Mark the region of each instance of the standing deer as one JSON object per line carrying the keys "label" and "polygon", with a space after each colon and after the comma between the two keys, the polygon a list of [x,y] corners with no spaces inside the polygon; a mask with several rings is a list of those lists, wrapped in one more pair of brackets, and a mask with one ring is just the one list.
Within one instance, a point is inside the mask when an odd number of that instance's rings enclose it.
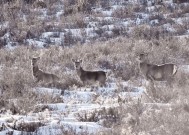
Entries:
{"label": "standing deer", "polygon": [[90,82],[99,82],[100,86],[105,86],[106,78],[106,72],[102,71],[85,71],[81,66],[82,60],[77,61],[72,59],[73,63],[74,62],[77,73],[84,85],[86,85]]}
{"label": "standing deer", "polygon": [[40,58],[40,57],[36,58],[32,58],[33,73],[33,76],[37,79],[36,82],[42,81],[54,84],[59,80],[59,77],[55,76],[57,75],[46,73],[39,69],[37,62]]}
{"label": "standing deer", "polygon": [[140,70],[146,78],[151,80],[152,81],[165,81],[172,77],[176,74],[178,68],[177,67],[175,64],[168,64],[158,65],[148,64],[148,63],[144,61],[145,54],[140,54],[139,59],[140,62],[139,65]]}

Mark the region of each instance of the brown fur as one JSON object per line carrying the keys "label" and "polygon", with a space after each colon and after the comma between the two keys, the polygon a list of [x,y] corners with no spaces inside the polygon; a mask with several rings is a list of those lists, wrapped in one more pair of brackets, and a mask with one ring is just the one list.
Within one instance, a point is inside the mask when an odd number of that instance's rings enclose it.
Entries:
{"label": "brown fur", "polygon": [[93,83],[98,81],[99,82],[101,86],[105,86],[106,78],[106,72],[102,71],[85,71],[81,66],[82,60],[78,61],[72,60],[75,64],[75,66],[77,73],[84,85],[88,84],[89,82],[93,82]]}
{"label": "brown fur", "polygon": [[33,76],[37,79],[36,82],[42,81],[50,83],[54,83],[53,84],[59,80],[59,77],[55,76],[57,75],[46,73],[39,69],[38,66],[37,61],[41,58],[39,57],[37,58],[32,58],[33,73]]}
{"label": "brown fur", "polygon": [[174,64],[169,64],[157,65],[149,64],[143,61],[144,55],[145,54],[141,54],[140,57],[140,62],[139,66],[140,70],[144,75],[147,79],[158,81],[165,81],[167,80],[176,74],[177,68],[178,67]]}

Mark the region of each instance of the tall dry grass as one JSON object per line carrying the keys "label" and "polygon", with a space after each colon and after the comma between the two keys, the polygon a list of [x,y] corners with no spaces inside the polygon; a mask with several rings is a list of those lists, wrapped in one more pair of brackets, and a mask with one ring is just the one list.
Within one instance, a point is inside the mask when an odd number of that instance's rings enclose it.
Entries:
{"label": "tall dry grass", "polygon": [[[71,47],[49,46],[51,47],[41,49],[33,47],[21,46],[11,50],[4,48],[0,50],[0,58],[1,70],[0,74],[1,102],[3,102],[1,106],[11,110],[13,114],[19,113],[24,114],[33,110],[32,108],[37,104],[42,103],[63,102],[58,97],[54,98],[49,95],[40,95],[33,92],[34,87],[47,86],[45,83],[35,83],[35,79],[32,74],[32,68],[29,56],[40,56],[39,64],[39,68],[46,72],[55,74],[61,78],[61,87],[57,87],[63,90],[73,86],[73,85],[82,86],[82,82],[78,77],[71,59],[83,59],[83,68],[86,70],[111,70],[115,77],[120,79],[127,80],[131,79],[134,80],[140,77],[140,73],[138,68],[138,64],[136,60],[136,55],[140,53],[148,53],[148,62],[153,64],[174,63],[179,65],[188,63],[189,59],[187,59],[188,53],[187,38],[186,40],[182,40],[166,37],[168,38],[161,38],[158,40],[147,40],[139,38],[130,38],[121,37],[105,42],[98,42],[81,45],[79,44],[75,46]],[[178,71],[175,77],[166,83],[164,87],[160,83],[155,82],[153,87],[149,85],[146,85],[147,98],[145,96],[138,102],[130,100],[125,100],[119,108],[116,109],[120,110],[116,114],[116,119],[112,119],[112,117],[104,123],[107,127],[111,127],[120,134],[148,134],[152,133],[161,134],[174,134],[176,131],[181,134],[184,134],[188,132],[188,122],[186,118],[188,117],[188,77],[187,73],[183,73],[182,71]],[[151,99],[150,101],[147,97]]]}
{"label": "tall dry grass", "polygon": [[[188,126],[189,124],[188,120],[189,112],[189,102],[188,98],[189,96],[188,87],[189,89],[188,80],[188,74],[181,72],[179,72],[172,82],[166,82],[163,86],[161,82],[160,85],[158,82],[154,83],[154,87],[146,87],[148,94],[152,100],[150,100],[143,95],[138,101],[132,99],[128,102],[121,104],[117,109],[119,113],[118,118],[122,121],[111,123],[112,125],[111,134],[116,135],[133,135],[137,134],[144,135],[148,135],[153,134],[160,135],[164,134],[169,135],[174,135],[178,134],[187,135],[189,132]],[[99,132],[103,135],[110,134],[109,132]],[[150,93],[155,92],[152,94]]]}
{"label": "tall dry grass", "polygon": [[[158,41],[158,45],[154,44],[153,39],[152,41],[144,40],[140,40],[130,39],[119,37],[119,38],[105,42],[97,42],[93,44],[78,45],[71,47],[50,46],[49,48],[43,49],[38,49],[34,47],[29,47],[21,46],[16,48],[12,50],[2,49],[0,51],[1,73],[1,82],[0,86],[3,92],[2,98],[9,99],[27,96],[26,93],[36,86],[49,86],[44,83],[36,84],[35,79],[32,74],[32,70],[31,61],[28,56],[40,56],[41,58],[39,62],[39,68],[46,72],[52,73],[58,75],[61,79],[61,85],[56,87],[63,89],[67,89],[73,85],[81,86],[82,83],[77,76],[76,72],[74,69],[74,65],[70,59],[76,59],[83,58],[83,65],[82,65],[85,70],[111,70],[116,78],[121,78],[124,80],[128,80],[133,77],[136,78],[140,75],[139,73],[138,64],[136,60],[136,54],[143,52],[149,53],[148,58],[150,63],[156,64],[160,64],[168,62],[178,63],[181,64],[178,60],[183,59],[187,62],[186,56],[188,51],[187,42],[183,42],[179,40],[171,39],[162,39]],[[164,98],[159,100],[169,100],[171,99],[166,99],[167,93]],[[161,55],[158,53],[161,52]]]}

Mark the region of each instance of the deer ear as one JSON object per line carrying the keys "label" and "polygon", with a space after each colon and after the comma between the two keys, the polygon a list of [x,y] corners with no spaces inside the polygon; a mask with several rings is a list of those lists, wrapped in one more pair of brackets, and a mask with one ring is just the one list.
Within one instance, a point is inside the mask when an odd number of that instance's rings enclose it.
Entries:
{"label": "deer ear", "polygon": [[38,60],[41,58],[39,57],[35,58]]}
{"label": "deer ear", "polygon": [[81,58],[79,62],[82,63],[82,59]]}
{"label": "deer ear", "polygon": [[75,62],[74,58],[73,60],[72,58],[72,62]]}
{"label": "deer ear", "polygon": [[29,59],[32,59],[31,55],[30,57],[29,55]]}

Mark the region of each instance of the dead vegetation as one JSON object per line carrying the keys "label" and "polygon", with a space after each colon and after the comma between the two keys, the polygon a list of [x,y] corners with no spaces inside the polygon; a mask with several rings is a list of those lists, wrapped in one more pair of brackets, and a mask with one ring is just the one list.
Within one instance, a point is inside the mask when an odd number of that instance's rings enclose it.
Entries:
{"label": "dead vegetation", "polygon": [[118,109],[119,108],[114,107],[106,108],[104,107],[98,110],[94,109],[96,110],[88,111],[80,111],[79,113],[75,114],[75,116],[79,121],[84,122],[95,122],[99,123],[102,126],[107,127],[105,128],[110,128],[116,124],[118,124],[120,121],[120,116],[122,116],[118,113],[120,113]]}
{"label": "dead vegetation", "polygon": [[[121,27],[114,27],[112,31],[114,36],[106,34],[106,27],[99,27],[113,24],[106,20],[100,21],[98,29],[94,30],[102,40],[101,42],[93,42],[82,45],[85,41],[77,37],[70,30],[64,33],[64,43],[60,44],[64,47],[56,46],[48,46],[52,43],[47,38],[48,48],[41,49],[35,48],[35,45],[29,47],[25,45],[26,39],[30,38],[39,39],[41,33],[52,30],[58,32],[52,37],[58,37],[60,32],[67,28],[72,29],[82,29],[81,34],[83,37],[87,34],[85,29],[88,25],[84,18],[87,12],[91,13],[92,7],[96,5],[109,9],[109,3],[101,0],[96,1],[88,0],[74,1],[66,0],[67,4],[65,14],[60,17],[60,25],[50,21],[55,19],[53,15],[56,11],[56,7],[52,2],[59,2],[56,0],[46,2],[31,0],[23,0],[27,5],[23,6],[21,1],[14,0],[10,1],[6,1],[0,11],[0,22],[9,21],[9,28],[3,27],[0,31],[1,37],[8,33],[12,42],[17,42],[21,45],[11,51],[3,47],[8,42],[5,38],[0,38],[0,63],[1,67],[0,78],[0,87],[1,91],[0,104],[0,113],[5,113],[8,109],[14,114],[26,114],[31,111],[36,112],[40,112],[46,109],[52,109],[47,106],[35,107],[38,103],[60,103],[64,102],[62,98],[53,96],[48,94],[39,94],[32,91],[37,86],[50,87],[43,83],[35,83],[35,79],[32,75],[32,68],[29,57],[34,54],[41,55],[41,60],[38,66],[44,71],[60,76],[61,82],[54,87],[62,90],[62,96],[65,90],[75,85],[79,87],[82,86],[81,80],[74,71],[74,65],[70,59],[83,58],[85,62],[84,68],[88,70],[111,70],[116,79],[128,80],[141,77],[136,60],[136,54],[145,52],[149,53],[148,62],[154,64],[162,64],[170,62],[180,65],[189,63],[189,57],[188,38],[181,39],[181,37],[173,38],[172,35],[181,35],[186,33],[188,29],[188,20],[184,18],[179,26],[173,18],[176,17],[184,17],[188,11],[188,7],[181,4],[186,1],[177,0],[173,2],[181,3],[178,10],[171,5],[164,5],[168,8],[157,7],[156,11],[163,11],[163,13],[170,13],[166,19],[163,17],[162,13],[153,15],[149,17],[150,21],[158,20],[160,24],[156,24],[152,27],[147,24],[140,25],[136,27],[134,23],[129,25],[133,26],[132,32],[128,34],[126,28]],[[142,135],[155,134],[160,135],[165,134],[169,135],[178,134],[187,135],[189,132],[188,128],[189,124],[187,119],[189,110],[188,97],[188,73],[184,73],[179,70],[175,77],[165,83],[154,82],[144,86],[147,88],[146,93],[138,102],[132,100],[126,101],[118,108],[114,108],[95,111],[91,113],[87,112],[82,112],[76,115],[79,121],[92,122],[99,122],[104,126],[112,129],[111,134],[129,134],[133,135],[138,134]],[[148,12],[144,5],[133,5],[128,9],[124,7],[113,11],[112,16],[121,19],[128,18],[135,19],[135,13],[141,11]],[[22,131],[34,132],[39,127],[44,125],[40,123],[34,124],[21,123],[17,128],[13,127],[10,128]],[[43,12],[32,10],[36,8],[38,9],[45,8],[49,8],[47,14],[52,16],[43,20],[35,17]],[[62,125],[62,133],[67,134],[76,134],[75,129],[65,130]],[[170,23],[173,31],[169,31],[160,25]],[[25,22],[21,17],[24,11],[28,15]],[[103,17],[103,14],[94,13],[96,21],[98,16]],[[105,42],[103,41],[113,37],[119,37]],[[131,38],[125,38],[126,35]],[[89,133],[83,132],[84,135]]]}
{"label": "dead vegetation", "polygon": [[[189,9],[187,4],[183,4],[183,1],[178,2],[177,6],[165,3],[161,1],[151,2],[152,6],[154,6],[153,15],[146,4],[148,2],[145,0],[135,4],[128,2],[116,1],[118,8],[113,9],[112,2],[103,0],[64,0],[66,1],[58,0],[49,1],[37,0],[26,0],[22,1],[16,0],[4,0],[1,4],[3,8],[0,9],[0,21],[2,24],[8,22],[8,24],[1,27],[0,32],[0,47],[6,46],[9,42],[12,46],[23,44],[29,44],[28,39],[32,39],[36,41],[44,42],[46,48],[47,47],[54,42],[49,38],[45,39],[41,39],[42,33],[47,32],[64,32],[64,37],[59,45],[64,46],[71,46],[79,43],[82,44],[89,40],[92,42],[95,40],[104,41],[114,38],[121,35],[128,36],[132,36],[136,29],[140,28],[141,33],[144,33],[145,35],[149,35],[148,40],[151,35],[154,36],[162,35],[161,37],[169,35],[179,35],[186,34],[189,27],[186,19],[187,15]],[[125,18],[132,22],[127,26],[132,27],[133,32],[127,32],[129,31],[126,26],[116,22],[119,20],[125,22]],[[98,8],[101,8],[108,12],[111,11],[109,17],[114,17],[111,21],[106,19],[107,15],[102,13]],[[94,33],[95,36],[89,37],[88,28],[94,28],[90,31]],[[57,5],[64,5],[64,11],[58,12],[60,11]],[[180,16],[183,21],[183,25],[176,21]],[[78,29],[79,34],[76,35],[71,29]],[[96,26],[90,26],[89,22],[93,22],[96,23]],[[115,25],[111,30],[108,25]],[[170,29],[169,30],[163,25],[169,25]],[[146,17],[142,14],[147,14],[150,16]],[[143,25],[150,28],[148,29],[144,28]],[[60,14],[59,18],[56,14]],[[152,34],[148,34],[150,30]],[[56,36],[60,38],[60,35]],[[82,34],[82,37],[78,36]]]}
{"label": "dead vegetation", "polygon": [[[48,97],[46,96],[41,96],[37,95],[31,91],[34,87],[39,86],[50,87],[42,82],[38,83],[35,83],[35,79],[32,74],[32,69],[31,62],[28,56],[32,56],[35,54],[42,57],[38,64],[41,69],[46,72],[52,73],[59,76],[61,81],[56,87],[63,90],[73,86],[73,85],[82,86],[81,80],[74,71],[74,65],[71,59],[83,58],[84,63],[83,67],[87,70],[111,70],[116,78],[120,78],[120,77],[124,80],[128,80],[131,78],[139,76],[138,64],[136,60],[136,54],[141,52],[145,52],[149,53],[148,58],[150,63],[156,64],[160,64],[170,62],[176,63],[180,62],[175,60],[184,59],[187,63],[186,55],[188,51],[187,46],[187,42],[182,41],[173,39],[150,40],[152,41],[144,40],[140,40],[126,39],[120,37],[120,38],[107,42],[98,42],[93,45],[77,45],[70,48],[64,48],[57,46],[52,46],[47,49],[43,49],[43,53],[40,49],[30,48],[22,46],[8,52],[6,49],[1,49],[1,55],[0,59],[2,68],[1,69],[1,82],[0,86],[2,91],[2,99],[6,99],[5,102],[9,99],[13,99],[18,98],[19,106],[26,112],[30,110],[29,106],[38,102],[40,102],[40,97]],[[172,99],[168,96],[172,96],[172,94],[168,94],[171,88],[167,88],[167,93],[164,89],[158,88],[161,93],[167,94],[163,96],[161,95],[156,95],[157,101],[161,100],[164,102],[168,102]],[[63,102],[60,100],[49,96],[49,98],[44,98],[43,103],[57,102]],[[28,99],[25,103],[23,101],[27,97],[32,97]],[[184,83],[184,81],[180,81],[177,79],[179,83]],[[23,112],[16,111],[14,113],[20,113]],[[177,46],[178,43],[181,46]],[[16,110],[22,110],[21,108]],[[158,53],[161,52],[161,55]],[[151,96],[153,97],[153,93]]]}
{"label": "dead vegetation", "polygon": [[101,0],[70,0],[72,1],[68,0],[65,0],[64,3],[64,7],[65,7],[64,11],[64,15],[74,14],[80,12],[90,13],[91,12],[91,8],[98,4],[98,2]]}
{"label": "dead vegetation", "polygon": [[112,16],[114,17],[123,18],[121,19],[126,18],[133,18],[134,16],[134,8],[132,5],[130,8],[124,7],[119,8],[113,11]]}
{"label": "dead vegetation", "polygon": [[[57,46],[52,46],[47,49],[42,50],[23,46],[18,47],[12,50],[1,49],[0,58],[2,68],[1,69],[1,81],[0,86],[2,91],[1,100],[1,112],[3,112],[3,108],[11,110],[12,114],[26,114],[31,111],[40,112],[47,108],[45,107],[37,108],[33,110],[34,106],[40,103],[59,103],[63,102],[63,99],[46,94],[38,94],[32,91],[37,86],[46,86],[42,83],[35,83],[35,77],[33,79],[31,62],[28,56],[40,55],[41,59],[38,64],[40,68],[44,71],[59,75],[62,83],[61,90],[68,89],[74,85],[81,86],[81,81],[76,72],[74,72],[74,65],[71,59],[81,58],[85,61],[84,68],[88,70],[95,70],[99,69],[112,71],[116,78],[127,80],[140,77],[138,66],[136,59],[136,54],[147,52],[148,56],[147,58],[150,63],[159,64],[170,62],[181,64],[187,63],[189,59],[185,59],[188,51],[187,42],[180,40],[170,38],[157,40],[144,40],[138,39],[140,40],[127,39],[119,37],[120,38],[105,42],[97,42],[92,45],[77,45],[70,48],[64,48]],[[174,133],[176,128],[179,133],[185,134],[187,131],[186,125],[188,124],[185,118],[188,116],[188,90],[187,92],[188,85],[188,75],[182,72],[182,70],[176,74],[175,78],[162,85],[161,83],[156,82],[152,85],[146,85],[147,90],[139,103],[131,100],[125,100],[120,107],[115,109],[102,111],[95,111],[90,114],[87,112],[82,112],[77,116],[80,121],[96,121],[101,122],[102,126],[111,127],[120,134],[131,132],[131,134],[140,133],[154,133],[161,134]],[[184,63],[180,63],[180,59],[184,59]],[[172,118],[173,115],[174,115],[180,119]],[[175,123],[179,123],[179,127],[176,127]],[[158,127],[156,125],[155,121],[157,121]],[[23,129],[28,131],[27,127]],[[160,51],[162,55],[158,55]],[[165,122],[165,126],[161,125]],[[173,123],[170,125],[167,123]]]}
{"label": "dead vegetation", "polygon": [[[171,83],[174,86],[167,85],[163,87],[157,83],[156,84],[155,90],[154,88],[155,93],[151,95],[151,96],[153,100],[149,100],[148,98],[143,97],[138,99],[138,101],[132,100],[123,104],[118,108],[117,109],[119,113],[119,116],[121,121],[120,122],[116,122],[112,124],[112,128],[111,133],[114,135],[121,134],[119,135],[128,134],[132,134],[130,135],[139,134],[156,134],[160,135],[162,134],[171,135],[177,133],[175,134],[180,134],[187,135],[189,131],[187,127],[188,123],[189,125],[187,118],[189,114],[188,111],[188,97],[189,93],[185,90],[189,87],[187,83],[182,84],[182,86],[177,82],[184,81],[185,79],[178,77],[177,77],[175,81]],[[153,91],[152,88],[148,88],[148,94]],[[102,134],[105,135],[109,133],[105,132]]]}

